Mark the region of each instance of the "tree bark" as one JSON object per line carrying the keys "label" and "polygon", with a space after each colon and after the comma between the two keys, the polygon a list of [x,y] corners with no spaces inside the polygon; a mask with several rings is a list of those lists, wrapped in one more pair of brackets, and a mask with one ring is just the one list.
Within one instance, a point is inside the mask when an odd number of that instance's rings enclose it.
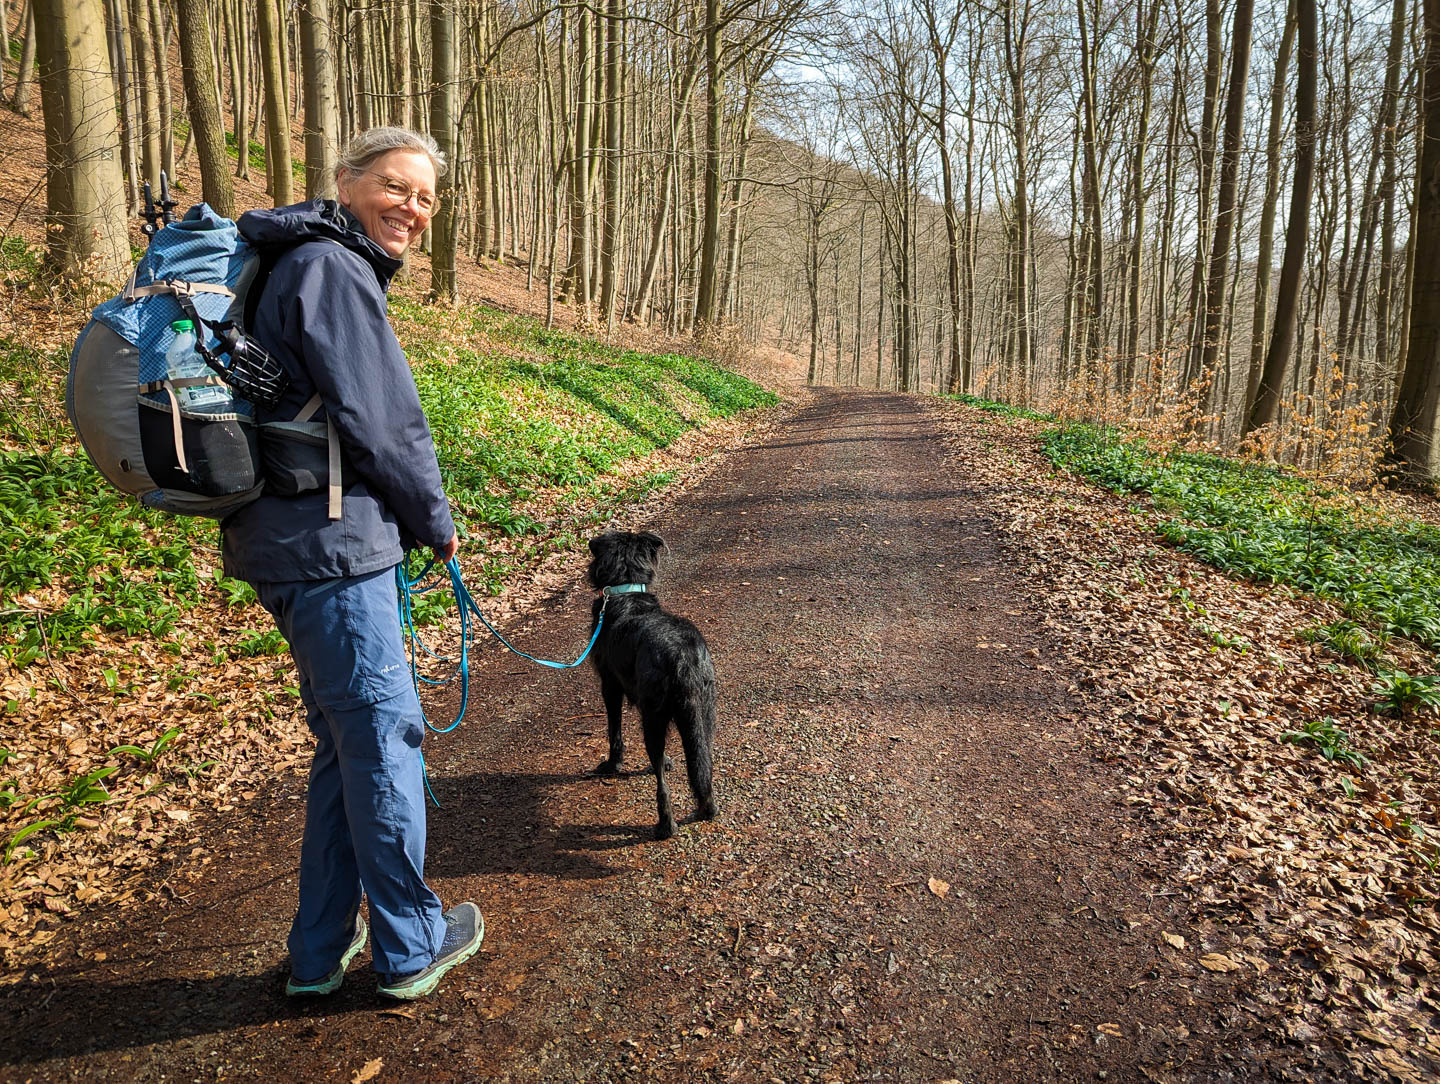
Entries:
{"label": "tree bark", "polygon": [[1274,324],[1255,402],[1245,425],[1245,435],[1273,422],[1277,415],[1281,390],[1296,331],[1296,317],[1306,246],[1314,165],[1317,74],[1317,29],[1316,0],[1295,0],[1298,36],[1297,83],[1295,122],[1295,165],[1281,274],[1277,291]]}
{"label": "tree bark", "polygon": [[291,170],[290,131],[286,107],[284,77],[284,43],[276,0],[257,0],[261,64],[264,87],[263,103],[266,134],[267,188],[276,207],[293,203],[293,175]]}
{"label": "tree bark", "polygon": [[224,122],[216,92],[208,6],[204,0],[175,0],[183,79],[187,100],[192,137],[198,156],[204,201],[220,215],[232,219],[235,214],[235,203],[229,163],[226,155]]}
{"label": "tree bark", "polygon": [[1424,0],[1423,139],[1416,188],[1413,240],[1415,262],[1411,292],[1411,312],[1406,364],[1388,431],[1394,460],[1407,477],[1420,482],[1434,478],[1437,410],[1440,406],[1440,0]]}
{"label": "tree bark", "polygon": [[33,0],[38,68],[45,133],[47,172],[47,259],[59,272],[92,274],[103,280],[118,279],[131,263],[112,81],[103,14],[97,0]]}
{"label": "tree bark", "polygon": [[1260,383],[1265,352],[1267,319],[1273,258],[1274,229],[1280,184],[1280,144],[1284,118],[1285,86],[1290,56],[1293,49],[1297,23],[1294,2],[1287,4],[1286,22],[1276,60],[1270,100],[1270,115],[1267,139],[1265,193],[1262,206],[1257,248],[1250,355],[1244,411],[1247,419],[1253,409]]}
{"label": "tree bark", "polygon": [[26,7],[20,62],[16,72],[16,81],[10,104],[12,110],[20,115],[28,117],[30,113],[29,103],[30,91],[33,82],[36,47],[35,0],[30,0]]}
{"label": "tree bark", "polygon": [[1217,361],[1222,334],[1230,248],[1235,226],[1240,147],[1250,56],[1254,0],[1236,0],[1233,23],[1231,68],[1227,96],[1214,233],[1206,292],[1201,373],[1204,405],[1202,412],[1208,414],[1216,401]]}
{"label": "tree bark", "polygon": [[337,99],[336,69],[331,32],[331,0],[302,0],[299,6],[299,25],[304,106],[304,135],[307,199],[333,198],[335,194],[335,168],[338,156],[339,136],[339,113]]}
{"label": "tree bark", "polygon": [[174,116],[167,43],[169,37],[160,0],[139,0],[148,5],[149,19],[149,46],[151,50],[155,84],[159,91],[158,104],[162,170],[171,178],[175,178]]}
{"label": "tree bark", "polygon": [[438,204],[431,223],[431,275],[430,298],[453,305],[458,299],[456,272],[456,231],[457,217],[454,162],[456,145],[455,104],[456,64],[455,18],[445,7],[446,0],[429,0],[429,20],[432,54],[432,88],[430,102],[430,131],[446,161],[452,164],[437,186]]}
{"label": "tree bark", "polygon": [[[1399,94],[1399,82],[1407,19],[1406,0],[1393,0],[1390,39],[1387,52],[1385,84],[1379,123],[1383,132],[1381,189],[1381,246],[1375,332],[1375,358],[1380,380],[1388,381],[1397,376],[1390,353],[1392,330],[1392,299],[1395,288],[1395,194],[1397,179],[1397,147],[1396,118]],[[1383,387],[1374,389],[1376,400],[1382,398]]]}
{"label": "tree bark", "polygon": [[1190,323],[1190,349],[1184,382],[1188,387],[1199,378],[1202,360],[1204,319],[1202,309],[1206,276],[1207,245],[1211,227],[1212,193],[1220,78],[1223,65],[1220,0],[1206,0],[1206,27],[1207,49],[1202,120],[1198,152],[1197,217],[1195,254],[1191,280],[1189,313]]}
{"label": "tree bark", "polygon": [[701,331],[714,321],[718,254],[719,247],[720,171],[722,143],[723,69],[721,64],[722,32],[719,0],[705,0],[706,20],[705,34],[706,52],[706,137],[703,174],[704,194],[703,230],[701,239],[699,276],[694,311],[694,326]]}
{"label": "tree bark", "polygon": [[605,103],[604,116],[604,151],[603,174],[605,207],[601,241],[601,277],[600,310],[607,328],[613,327],[618,283],[622,203],[622,174],[621,109],[624,93],[624,78],[620,58],[624,25],[620,0],[607,0],[604,66]]}

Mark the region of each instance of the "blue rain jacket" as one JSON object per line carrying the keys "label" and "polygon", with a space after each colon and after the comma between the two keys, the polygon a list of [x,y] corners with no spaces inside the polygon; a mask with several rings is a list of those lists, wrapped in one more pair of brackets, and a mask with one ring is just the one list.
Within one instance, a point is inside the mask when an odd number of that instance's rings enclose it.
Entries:
{"label": "blue rain jacket", "polygon": [[327,518],[327,494],[323,489],[290,497],[264,495],[222,521],[225,574],[256,583],[358,576],[398,564],[406,547],[442,547],[456,532],[444,493],[432,439],[406,358],[386,318],[386,290],[402,264],[369,239],[354,216],[335,201],[319,200],[282,208],[248,212],[238,219],[241,235],[260,250],[284,248],[264,286],[251,333],[289,373],[291,384],[275,412],[257,411],[257,421],[291,420],[318,390],[324,407],[314,420],[329,420],[338,433],[343,457],[343,517],[336,522]]}

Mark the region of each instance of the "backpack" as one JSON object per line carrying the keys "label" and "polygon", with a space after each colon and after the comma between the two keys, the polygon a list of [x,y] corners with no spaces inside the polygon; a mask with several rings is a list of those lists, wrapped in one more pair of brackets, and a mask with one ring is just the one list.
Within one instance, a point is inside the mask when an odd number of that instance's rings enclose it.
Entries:
{"label": "backpack", "polygon": [[[318,393],[291,422],[255,423],[255,404],[273,410],[289,383],[283,369],[245,332],[278,251],[258,251],[241,237],[236,224],[202,203],[152,233],[150,245],[121,293],[98,306],[71,351],[66,393],[67,412],[89,458],[110,483],[154,510],[221,519],[256,499],[268,484],[286,495],[330,487],[330,519],[340,518],[339,445],[332,426],[310,420],[321,406]],[[196,349],[212,372],[204,376],[172,379],[166,370],[166,354],[176,336],[171,324],[185,318],[195,325]],[[221,413],[199,413],[183,409],[176,390],[195,385],[224,385],[233,391],[233,410]],[[270,448],[281,448],[280,461],[299,460],[303,468],[298,473],[286,463],[279,486],[264,462]]]}

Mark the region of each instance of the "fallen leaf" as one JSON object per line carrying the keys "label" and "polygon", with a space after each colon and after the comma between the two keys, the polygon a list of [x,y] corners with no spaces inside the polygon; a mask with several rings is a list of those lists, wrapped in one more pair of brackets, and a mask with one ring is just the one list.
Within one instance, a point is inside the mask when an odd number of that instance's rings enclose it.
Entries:
{"label": "fallen leaf", "polygon": [[951,887],[949,883],[945,881],[931,876],[928,881],[928,888],[935,896],[942,899],[946,897]]}
{"label": "fallen leaf", "polygon": [[351,1084],[363,1084],[376,1078],[379,1074],[383,1066],[383,1059],[377,1058],[370,1060],[352,1075]]}
{"label": "fallen leaf", "polygon": [[1118,1024],[1108,1022],[1097,1025],[1096,1030],[1101,1033],[1114,1038],[1123,1038],[1123,1032],[1121,1028]]}
{"label": "fallen leaf", "polygon": [[1183,936],[1169,932],[1162,932],[1162,939],[1176,949],[1183,950],[1186,946],[1186,941]]}
{"label": "fallen leaf", "polygon": [[1216,953],[1209,953],[1199,959],[1199,963],[1208,970],[1219,972],[1229,972],[1241,969],[1240,965],[1224,954]]}

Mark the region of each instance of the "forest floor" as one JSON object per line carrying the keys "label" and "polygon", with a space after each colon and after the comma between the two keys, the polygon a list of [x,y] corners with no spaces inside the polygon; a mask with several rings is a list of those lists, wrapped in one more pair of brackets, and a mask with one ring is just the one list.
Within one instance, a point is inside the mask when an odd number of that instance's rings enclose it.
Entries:
{"label": "forest floor", "polygon": [[[426,743],[439,808],[431,811],[427,875],[447,903],[474,898],[488,917],[484,949],[426,1001],[401,1007],[378,1000],[365,954],[334,998],[297,1005],[281,996],[303,806],[303,762],[274,771],[247,804],[194,817],[153,878],[166,887],[143,904],[77,910],[0,991],[0,1079],[659,1080],[1422,1080],[1438,1072],[1433,910],[1373,912],[1348,925],[1326,912],[1295,845],[1309,816],[1285,787],[1314,780],[1300,750],[1279,745],[1260,774],[1249,771],[1256,730],[1199,717],[1206,735],[1187,745],[1188,696],[1216,696],[1211,660],[1156,607],[1116,607],[1107,582],[1126,573],[1123,502],[1050,470],[1030,429],[972,409],[908,396],[831,389],[798,394],[693,484],[623,520],[661,532],[671,547],[657,586],[662,602],[701,626],[715,655],[722,699],[716,758],[721,817],[653,843],[653,783],[639,773],[606,780],[588,774],[604,753],[604,718],[593,674],[544,672],[488,646],[473,663],[470,712],[460,730]],[[523,648],[553,658],[578,652],[590,605],[579,552],[555,561],[528,617],[505,628]],[[1153,577],[1178,576],[1227,621],[1260,623],[1314,605],[1223,579],[1185,556],[1151,544],[1138,550]],[[1253,812],[1247,828],[1219,814],[1236,788]],[[1380,861],[1357,842],[1356,868]],[[1263,686],[1255,660],[1237,676]],[[1273,831],[1289,807],[1294,836]]]}

